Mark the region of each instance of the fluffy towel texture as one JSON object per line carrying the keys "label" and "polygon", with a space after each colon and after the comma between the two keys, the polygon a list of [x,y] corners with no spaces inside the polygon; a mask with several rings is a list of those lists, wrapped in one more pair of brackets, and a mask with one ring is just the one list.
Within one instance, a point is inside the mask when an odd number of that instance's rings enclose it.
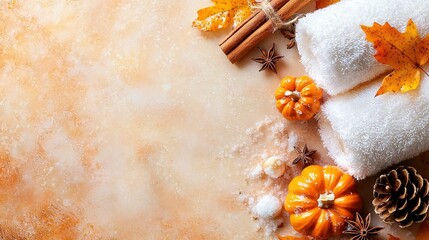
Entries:
{"label": "fluffy towel texture", "polygon": [[372,25],[375,21],[383,25],[386,21],[403,32],[407,22],[410,18],[416,23],[422,36],[429,33],[429,0],[343,0],[327,8],[319,10],[300,20],[296,28],[296,37],[298,49],[308,73],[328,94],[333,95],[347,91],[360,84],[374,78],[390,68],[379,63],[373,58],[374,51],[372,44],[366,41],[364,33],[359,25]]}
{"label": "fluffy towel texture", "polygon": [[364,178],[401,161],[416,156],[422,152],[429,150],[429,93],[429,77],[424,76],[418,89],[404,94],[396,93],[389,93],[373,98],[382,81],[380,80],[367,84],[345,94],[341,94],[330,98],[323,106],[319,121],[321,137],[331,156],[339,166],[346,170],[352,175],[359,179]]}

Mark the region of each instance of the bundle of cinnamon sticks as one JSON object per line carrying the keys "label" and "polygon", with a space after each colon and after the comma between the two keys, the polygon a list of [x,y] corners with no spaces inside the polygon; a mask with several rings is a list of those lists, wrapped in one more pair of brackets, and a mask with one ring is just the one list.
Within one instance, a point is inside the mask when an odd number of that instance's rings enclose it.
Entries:
{"label": "bundle of cinnamon sticks", "polygon": [[[227,56],[231,63],[235,63],[245,56],[248,52],[254,48],[264,39],[273,33],[274,27],[271,21],[267,17],[264,11],[259,9],[253,13],[253,14],[230,33],[219,45],[222,50]],[[272,7],[279,17],[284,20],[288,19],[311,0],[272,0],[270,3]]]}

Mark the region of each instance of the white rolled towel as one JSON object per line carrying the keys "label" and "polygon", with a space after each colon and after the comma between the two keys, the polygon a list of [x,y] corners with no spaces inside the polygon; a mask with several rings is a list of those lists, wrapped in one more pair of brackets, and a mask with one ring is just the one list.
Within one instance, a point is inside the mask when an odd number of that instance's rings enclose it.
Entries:
{"label": "white rolled towel", "polygon": [[300,20],[296,28],[296,37],[298,49],[307,72],[315,81],[322,88],[330,95],[341,93],[349,90],[364,82],[371,80],[390,68],[379,63],[372,57],[375,52],[371,43],[367,42],[360,25],[371,25],[375,22],[382,24],[388,22],[393,26],[404,32],[408,20],[412,19],[416,24],[422,36],[429,33],[429,0],[343,0],[338,3],[310,14]]}
{"label": "white rolled towel", "polygon": [[381,79],[359,87],[349,92],[332,97],[324,103],[319,120],[321,138],[330,155],[338,165],[357,178],[362,179],[403,160],[414,157],[423,152],[429,150],[429,77],[423,74],[421,84],[417,89],[404,94],[398,93],[388,93],[375,98],[374,94],[381,85]]}

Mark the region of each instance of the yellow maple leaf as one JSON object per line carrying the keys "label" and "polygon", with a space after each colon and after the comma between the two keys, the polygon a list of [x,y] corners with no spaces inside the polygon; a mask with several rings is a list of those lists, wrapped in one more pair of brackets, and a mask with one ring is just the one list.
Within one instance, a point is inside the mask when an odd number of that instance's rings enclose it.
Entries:
{"label": "yellow maple leaf", "polygon": [[231,24],[235,27],[247,18],[249,17],[252,12],[252,5],[255,4],[255,0],[212,0],[215,6],[212,6],[198,10],[198,15],[197,19],[193,21],[192,25],[197,28],[203,31],[215,31],[230,26]]}
{"label": "yellow maple leaf", "polygon": [[422,66],[428,62],[429,56],[429,34],[423,39],[420,38],[417,28],[413,21],[410,19],[407,24],[405,32],[401,33],[397,29],[392,27],[388,22],[383,25],[375,23],[371,27],[362,25],[361,26],[366,35],[366,39],[372,43],[377,53],[373,56],[381,63],[389,65],[395,70],[383,79],[382,85],[377,92],[376,96],[378,96],[388,92],[406,92],[415,89],[419,86],[421,71],[422,71],[429,76],[423,69]]}
{"label": "yellow maple leaf", "polygon": [[316,3],[316,9],[319,9],[324,8],[335,3],[339,2],[341,0],[317,0]]}

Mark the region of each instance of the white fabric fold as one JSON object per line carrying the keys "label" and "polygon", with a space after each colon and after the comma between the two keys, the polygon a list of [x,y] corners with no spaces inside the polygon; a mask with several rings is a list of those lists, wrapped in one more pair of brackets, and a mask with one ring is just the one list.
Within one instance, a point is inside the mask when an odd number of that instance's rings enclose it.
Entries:
{"label": "white fabric fold", "polygon": [[423,152],[429,150],[429,77],[423,74],[422,81],[418,89],[407,93],[388,93],[377,97],[373,97],[381,85],[381,79],[359,87],[349,92],[332,97],[324,103],[319,119],[320,132],[322,140],[330,155],[339,166],[357,178],[362,179],[403,160],[414,157]]}
{"label": "white fabric fold", "polygon": [[403,32],[409,19],[413,20],[418,27],[421,36],[429,33],[429,0],[343,0],[338,3],[310,14],[300,20],[296,28],[296,37],[298,49],[307,72],[315,81],[322,88],[330,95],[335,95],[349,90],[362,83],[369,81],[390,68],[379,63],[373,57],[374,52],[372,44],[365,40],[365,35],[360,26],[361,24],[370,26],[375,22],[382,24],[388,22]]}

